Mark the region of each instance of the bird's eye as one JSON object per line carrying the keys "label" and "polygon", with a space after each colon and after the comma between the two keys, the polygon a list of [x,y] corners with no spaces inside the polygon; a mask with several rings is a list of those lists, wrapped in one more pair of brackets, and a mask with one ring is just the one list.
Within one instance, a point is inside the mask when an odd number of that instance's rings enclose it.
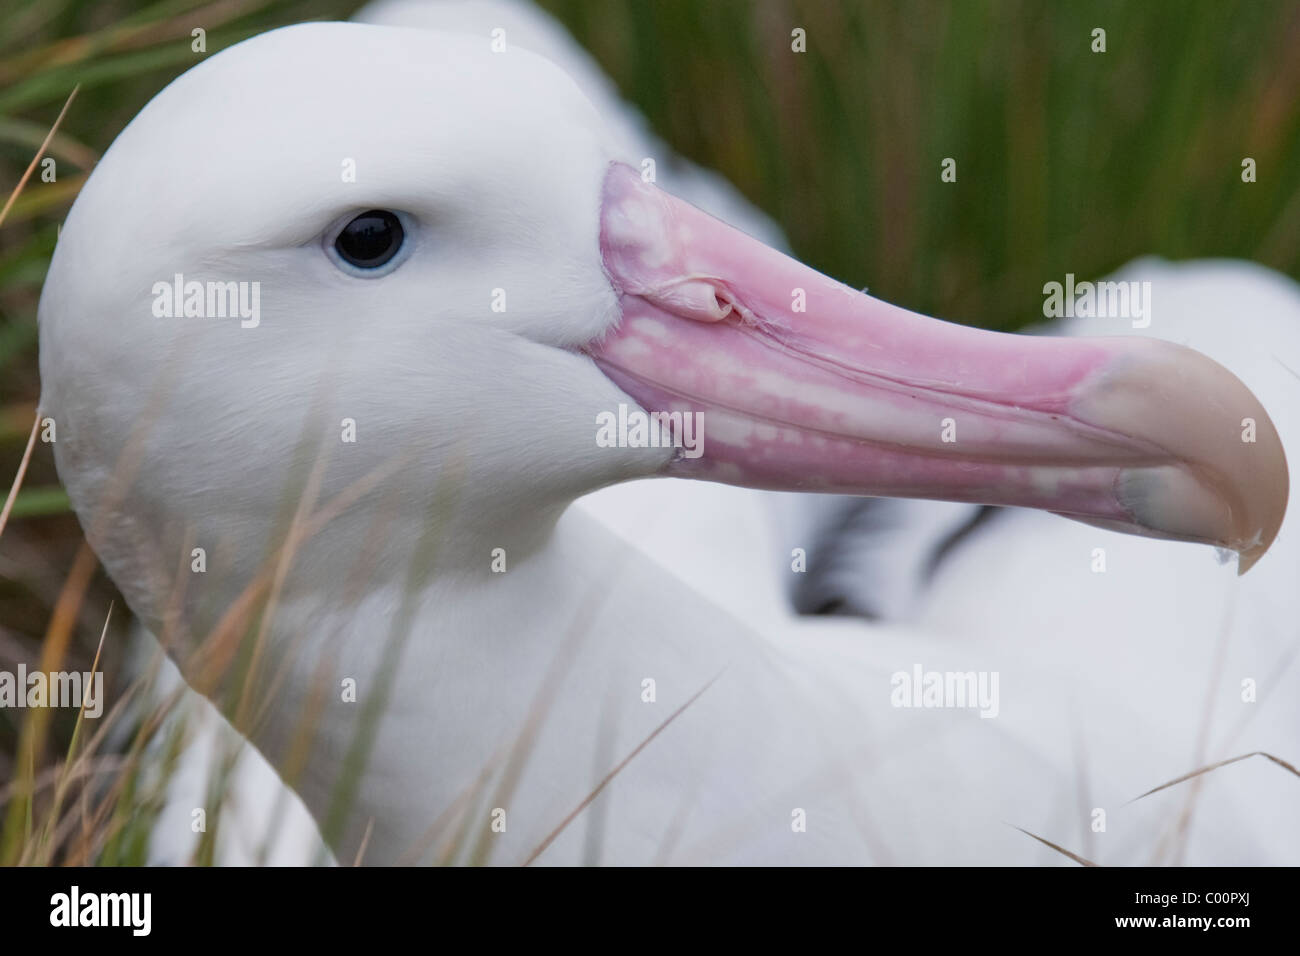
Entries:
{"label": "bird's eye", "polygon": [[389,211],[376,209],[359,214],[344,226],[335,240],[335,248],[343,260],[352,266],[364,270],[378,269],[391,261],[403,245],[404,231],[398,216]]}

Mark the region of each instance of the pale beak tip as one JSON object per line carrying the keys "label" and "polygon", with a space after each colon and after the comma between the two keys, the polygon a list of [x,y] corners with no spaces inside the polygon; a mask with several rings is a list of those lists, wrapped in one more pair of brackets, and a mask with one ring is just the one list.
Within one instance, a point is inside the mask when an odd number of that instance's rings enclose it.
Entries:
{"label": "pale beak tip", "polygon": [[1238,574],[1244,574],[1265,554],[1281,528],[1289,497],[1289,472],[1282,441],[1263,405],[1242,381],[1224,367],[1190,348],[1158,340],[1147,340],[1136,355],[1129,349],[1121,366],[1103,378],[1102,385],[1083,406],[1093,420],[1137,436],[1168,454],[1166,462],[1127,469],[1116,489],[1118,499],[1139,525],[1154,536],[1204,542],[1238,552]]}

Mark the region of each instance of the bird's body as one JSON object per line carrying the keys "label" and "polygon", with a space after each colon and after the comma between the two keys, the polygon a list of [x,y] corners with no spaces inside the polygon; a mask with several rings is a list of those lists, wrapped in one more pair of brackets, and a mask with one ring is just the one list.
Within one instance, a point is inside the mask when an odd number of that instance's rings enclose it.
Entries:
{"label": "bird's body", "polygon": [[[1287,634],[1220,644],[1215,628],[1168,626],[1175,610],[1189,622],[1227,620],[1237,578],[1202,552],[1200,561],[1126,569],[1123,537],[1079,528],[1071,545],[1037,552],[1043,581],[1078,581],[1050,592],[1076,601],[1057,605],[1012,585],[1034,560],[997,553],[1007,570],[981,576],[995,588],[944,629],[871,626],[844,619],[747,627],[573,508],[560,523],[543,559],[520,565],[506,601],[492,579],[450,581],[421,598],[413,613],[421,628],[404,647],[357,800],[375,820],[365,860],[524,863],[595,792],[598,796],[537,859],[547,863],[1053,863],[1069,861],[1016,830],[1020,827],[1103,864],[1282,862],[1300,851],[1289,808],[1296,782],[1263,758],[1232,767],[1195,788],[1175,789],[1129,805],[1131,799],[1200,765],[1256,749],[1285,753],[1295,744],[1295,702],[1285,696]],[[343,658],[339,668],[370,690],[402,596],[372,593],[361,606],[335,607],[313,591],[297,631],[365,654]],[[899,676],[920,667],[924,673],[996,674],[997,713],[981,718],[977,700],[960,709],[895,706]],[[363,711],[335,715],[312,725],[321,755],[293,785],[319,821],[326,818]],[[274,706],[276,715],[313,714],[314,665],[327,654],[308,639]],[[282,715],[251,739],[281,766],[301,721]],[[370,816],[334,847],[340,860],[353,860]],[[1098,539],[1110,550],[1109,574],[1094,576],[1086,565]],[[1260,701],[1243,704],[1239,676],[1262,675]],[[421,639],[428,632],[473,635],[464,644]],[[504,833],[490,829],[496,808],[504,810]],[[1181,813],[1191,809],[1189,830],[1180,833]],[[1123,611],[1109,621],[1092,607]],[[602,780],[635,753],[602,791]],[[808,832],[793,830],[802,810]]]}
{"label": "bird's body", "polygon": [[[59,420],[58,466],[90,540],[139,616],[302,798],[340,860],[495,862],[1013,862],[1061,858],[1014,827],[1079,846],[1102,807],[1111,823],[1093,851],[1106,862],[1140,862],[1157,855],[1171,794],[1121,806],[1149,786],[1157,758],[1191,750],[1194,661],[1149,699],[1127,698],[1096,720],[1107,661],[1063,672],[1035,628],[976,635],[738,618],[706,593],[570,503],[584,493],[627,478],[684,473],[769,487],[911,493],[1047,507],[1136,532],[1231,545],[1256,562],[1273,537],[1285,503],[1286,467],[1266,412],[1236,379],[1195,353],[1151,343],[1026,341],[937,324],[842,287],[637,179],[572,80],[527,52],[490,53],[482,39],[332,23],[277,30],[214,57],[160,94],[106,155],[68,218],[41,305],[43,408]],[[1262,842],[1241,790],[1207,785],[1197,812],[1216,823],[1175,840],[1189,861],[1262,860],[1283,852],[1289,832]],[[655,408],[660,387],[710,425],[700,459],[657,445],[600,446],[592,423],[619,406]],[[196,281],[260,282],[264,314],[254,329],[209,316],[160,319],[149,293],[177,273]],[[349,222],[389,208],[403,225],[401,249],[373,270],[339,258]],[[927,417],[951,407],[968,445],[943,449]],[[1173,651],[1177,636],[1162,633],[1126,659],[1135,668]],[[1107,629],[1091,647],[1100,655],[1125,651],[1133,636]],[[1234,568],[1207,565],[1202,593],[1230,589]],[[1233,445],[1242,413],[1258,419],[1259,447]],[[787,315],[792,285],[807,293],[808,317]],[[105,362],[139,387],[125,391],[102,376]],[[127,249],[105,243],[113,228],[142,238]],[[1076,733],[1087,745],[1077,763],[1062,751]],[[202,575],[188,563],[196,545],[208,554]],[[413,89],[423,106],[416,124],[404,96]],[[1191,429],[1175,413],[1189,407],[1204,417]]]}

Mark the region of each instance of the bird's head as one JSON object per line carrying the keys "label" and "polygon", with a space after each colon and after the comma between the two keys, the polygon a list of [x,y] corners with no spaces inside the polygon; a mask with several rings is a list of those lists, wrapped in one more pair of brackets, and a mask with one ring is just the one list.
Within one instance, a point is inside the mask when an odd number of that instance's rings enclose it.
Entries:
{"label": "bird's head", "polygon": [[[157,587],[194,542],[210,542],[218,562],[260,553],[306,491],[317,501],[344,500],[336,519],[356,542],[382,507],[423,515],[436,487],[455,473],[453,539],[530,543],[573,497],[614,481],[661,473],[765,487],[1028,505],[1134,532],[1239,549],[1244,568],[1266,549],[1280,525],[1289,485],[1281,443],[1262,407],[1234,376],[1201,355],[1160,341],[1023,337],[980,332],[908,313],[831,280],[660,190],[614,153],[590,104],[557,66],[512,46],[496,53],[490,39],[350,24],[308,24],[266,33],[211,57],[163,90],[122,133],[89,179],[65,223],[40,305],[43,412],[57,420],[56,460],[77,511],[110,571],[147,609],[163,598]],[[1242,420],[1250,418],[1256,441],[1241,442]]]}

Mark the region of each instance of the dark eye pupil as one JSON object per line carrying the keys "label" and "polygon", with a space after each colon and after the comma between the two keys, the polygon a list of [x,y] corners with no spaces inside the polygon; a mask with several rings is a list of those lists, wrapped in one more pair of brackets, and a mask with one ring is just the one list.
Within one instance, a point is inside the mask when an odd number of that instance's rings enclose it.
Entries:
{"label": "dark eye pupil", "polygon": [[405,234],[399,220],[393,213],[383,210],[371,210],[357,216],[346,225],[336,239],[335,247],[344,260],[357,268],[376,268],[388,262],[400,248]]}

